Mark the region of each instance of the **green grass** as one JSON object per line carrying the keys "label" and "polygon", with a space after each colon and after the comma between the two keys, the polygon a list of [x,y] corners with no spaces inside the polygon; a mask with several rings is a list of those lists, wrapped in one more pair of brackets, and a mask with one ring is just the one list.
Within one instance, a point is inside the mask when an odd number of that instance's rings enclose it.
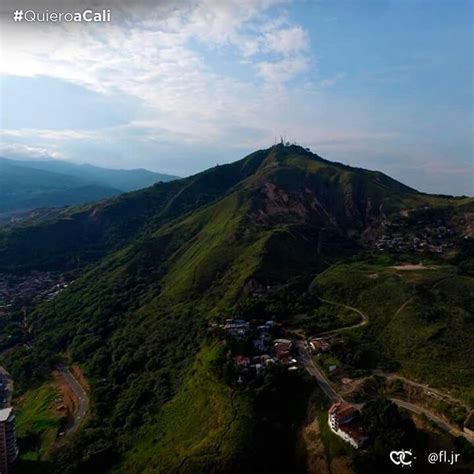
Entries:
{"label": "green grass", "polygon": [[113,472],[124,473],[212,472],[228,464],[239,446],[245,433],[246,413],[251,412],[243,395],[235,393],[228,387],[217,379],[214,364],[222,349],[215,345],[204,347],[200,352],[186,381],[172,400],[165,404],[161,410],[136,437],[137,441],[130,450],[126,452],[120,466]]}
{"label": "green grass", "polygon": [[44,460],[47,456],[55,442],[58,429],[61,421],[61,416],[54,410],[54,400],[57,395],[55,389],[49,384],[45,384],[40,387],[26,392],[21,397],[15,404],[16,416],[16,428],[20,446],[24,448],[20,453],[21,459],[35,461]]}
{"label": "green grass", "polygon": [[317,335],[324,332],[355,325],[361,321],[360,315],[351,309],[337,306],[323,302],[319,307],[307,313],[293,316],[288,322],[288,327],[293,328],[298,328],[303,329],[308,336]]}
{"label": "green grass", "polygon": [[351,456],[356,451],[351,446],[332,432],[328,424],[328,417],[327,410],[322,410],[317,413],[318,422],[320,429],[320,436],[325,448],[327,458],[329,462],[335,458],[341,456]]}
{"label": "green grass", "polygon": [[474,371],[470,362],[474,357],[474,321],[472,316],[474,312],[474,278],[456,274],[454,267],[446,266],[414,271],[399,271],[387,266],[354,263],[335,266],[316,278],[312,285],[313,292],[325,298],[353,306],[366,313],[369,318],[369,326],[345,333],[352,345],[371,352],[375,365],[389,365],[392,370],[398,366],[399,371],[409,377],[438,386],[454,389],[467,400],[474,397]]}

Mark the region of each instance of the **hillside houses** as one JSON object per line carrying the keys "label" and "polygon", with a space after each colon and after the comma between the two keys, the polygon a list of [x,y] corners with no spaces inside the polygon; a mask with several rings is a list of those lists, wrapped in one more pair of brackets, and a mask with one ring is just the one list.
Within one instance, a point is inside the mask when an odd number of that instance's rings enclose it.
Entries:
{"label": "hillside houses", "polygon": [[312,351],[316,353],[318,353],[325,352],[329,350],[331,344],[329,338],[316,337],[309,340],[309,345]]}
{"label": "hillside houses", "polygon": [[347,442],[356,449],[361,448],[369,439],[360,419],[360,412],[353,406],[344,402],[339,402],[332,404],[328,411],[328,424],[332,432]]}
{"label": "hillside houses", "polygon": [[52,299],[62,291],[67,288],[69,284],[65,281],[64,276],[58,273],[50,272],[32,271],[25,275],[16,275],[4,273],[0,273],[0,314],[7,314],[16,306],[23,304],[24,301],[30,301],[36,298],[43,299]]}
{"label": "hillside houses", "polygon": [[332,346],[336,343],[341,343],[344,341],[340,336],[332,334],[334,335],[321,336],[308,338],[307,343],[312,353],[319,354],[325,353],[330,351]]}
{"label": "hillside houses", "polygon": [[297,370],[297,361],[293,356],[294,347],[291,339],[276,337],[281,330],[273,321],[269,320],[262,324],[253,323],[239,319],[227,319],[225,323],[221,327],[230,344],[229,347],[232,353],[232,359],[238,374],[238,379],[239,383],[252,380],[259,377],[267,368],[276,365],[286,367],[290,370]]}
{"label": "hillside houses", "polygon": [[289,339],[284,339],[280,338],[273,341],[273,354],[275,362],[277,362],[283,365],[287,365],[289,366],[296,365],[297,361],[292,357],[291,353],[293,342]]}
{"label": "hillside houses", "polygon": [[246,321],[238,319],[227,319],[225,324],[223,328],[226,333],[231,336],[237,338],[242,339],[246,337],[249,331],[250,327],[250,323]]}
{"label": "hillside houses", "polygon": [[414,233],[412,232],[390,232],[390,228],[395,226],[392,225],[384,234],[375,241],[375,248],[380,251],[406,252],[411,251],[419,253],[429,252],[430,253],[441,254],[455,246],[454,242],[456,238],[456,233],[454,229],[443,225],[426,227],[423,231]]}

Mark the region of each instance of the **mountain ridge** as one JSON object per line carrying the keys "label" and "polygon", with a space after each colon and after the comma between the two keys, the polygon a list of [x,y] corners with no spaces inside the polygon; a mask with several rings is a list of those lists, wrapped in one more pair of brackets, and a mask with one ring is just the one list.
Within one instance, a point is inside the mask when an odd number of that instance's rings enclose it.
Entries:
{"label": "mountain ridge", "polygon": [[11,160],[0,157],[0,220],[5,222],[28,218],[28,212],[40,208],[59,208],[64,206],[81,204],[115,196],[127,191],[146,187],[160,180],[172,180],[176,177],[154,173],[144,170],[109,170],[88,165],[82,166],[52,161],[25,161]]}
{"label": "mountain ridge", "polygon": [[[63,259],[63,252],[75,251],[74,260],[91,261],[104,255],[108,248],[116,249],[142,232],[149,232],[171,219],[195,210],[239,189],[248,201],[255,221],[272,226],[290,218],[294,224],[310,217],[324,225],[331,223],[344,232],[358,233],[372,221],[381,219],[385,213],[395,212],[401,208],[425,204],[450,205],[463,200],[432,196],[420,193],[380,173],[350,167],[325,160],[300,147],[277,145],[268,149],[255,152],[236,162],[214,167],[184,179],[158,184],[146,189],[132,192],[103,202],[65,210],[50,220],[14,227],[0,235],[0,267],[8,261],[9,248],[22,247],[15,254],[22,254],[24,261],[34,265],[57,255],[57,260],[67,265],[72,263]],[[30,248],[23,244],[29,229],[39,238],[29,239]],[[48,229],[55,246],[44,246],[40,242],[47,241]],[[63,235],[60,241],[54,235]]]}
{"label": "mountain ridge", "polygon": [[57,173],[69,176],[73,176],[87,181],[118,189],[123,192],[131,191],[149,186],[161,181],[165,182],[181,178],[177,176],[151,171],[143,168],[121,169],[108,168],[85,163],[81,164],[62,160],[17,160],[0,157],[0,161],[6,161],[13,165],[18,166]]}

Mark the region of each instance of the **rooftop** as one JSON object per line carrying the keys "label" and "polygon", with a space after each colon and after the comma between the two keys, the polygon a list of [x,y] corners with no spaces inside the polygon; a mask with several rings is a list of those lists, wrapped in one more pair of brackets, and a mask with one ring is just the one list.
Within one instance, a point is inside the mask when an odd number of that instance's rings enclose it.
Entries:
{"label": "rooftop", "polygon": [[13,412],[13,408],[11,407],[8,408],[0,409],[0,422],[4,422],[7,421],[11,414],[12,416]]}
{"label": "rooftop", "polygon": [[353,406],[347,403],[339,402],[332,405],[329,410],[329,414],[334,414],[339,418],[344,418],[355,414],[357,411]]}

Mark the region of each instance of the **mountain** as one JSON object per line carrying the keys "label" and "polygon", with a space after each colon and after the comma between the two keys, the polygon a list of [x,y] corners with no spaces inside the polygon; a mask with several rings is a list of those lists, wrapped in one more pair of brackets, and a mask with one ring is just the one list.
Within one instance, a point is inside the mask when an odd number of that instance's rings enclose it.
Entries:
{"label": "mountain", "polygon": [[15,165],[71,176],[90,182],[119,190],[123,192],[145,188],[161,181],[166,182],[178,179],[180,177],[171,175],[153,172],[145,169],[109,169],[87,164],[78,164],[57,160],[39,160],[29,161],[9,160]]}
{"label": "mountain", "polygon": [[[119,196],[111,200],[66,210],[54,218],[31,225],[26,224],[4,232],[0,238],[0,266],[6,268],[9,264],[29,267],[42,266],[69,269],[83,263],[94,261],[140,237],[151,236],[167,223],[184,226],[181,221],[189,214],[189,220],[201,220],[197,229],[208,221],[236,217],[232,220],[239,243],[246,236],[267,236],[266,248],[271,248],[286,239],[302,241],[302,251],[308,244],[320,254],[327,252],[326,246],[335,246],[338,252],[343,244],[354,248],[360,237],[378,225],[386,216],[407,208],[429,206],[461,206],[470,200],[427,195],[416,191],[379,172],[364,170],[330,162],[300,147],[275,146],[252,154],[240,161],[211,169],[185,179],[155,185],[149,188]],[[215,238],[223,238],[222,234],[215,233]],[[192,211],[200,211],[191,216]]]}
{"label": "mountain", "polygon": [[[155,185],[100,202],[67,209],[59,214],[0,231],[0,270],[18,272],[36,269],[72,272],[76,280],[54,299],[37,304],[28,316],[30,349],[13,350],[6,362],[20,390],[42,383],[49,374],[53,365],[64,356],[82,366],[93,392],[93,412],[85,430],[53,459],[58,472],[83,472],[90,470],[100,472],[253,472],[248,466],[262,466],[288,451],[283,444],[282,426],[292,426],[288,398],[279,402],[280,421],[271,428],[266,420],[276,416],[269,408],[275,402],[275,390],[251,392],[235,390],[227,380],[229,372],[224,346],[207,328],[234,315],[248,319],[300,320],[302,311],[310,314],[315,303],[307,293],[316,275],[336,261],[349,261],[364,253],[376,252],[376,240],[393,225],[407,233],[417,230],[417,212],[435,212],[437,220],[445,219],[453,230],[451,251],[454,259],[458,244],[469,236],[467,216],[473,210],[473,199],[425,195],[380,173],[330,162],[298,146],[278,145],[256,152],[239,161],[210,169],[185,179]],[[262,438],[275,448],[264,462],[261,457]],[[394,357],[411,347],[397,347]],[[302,388],[293,397],[303,397],[306,389]],[[460,343],[458,351],[468,350]],[[305,407],[302,399],[296,406]]]}
{"label": "mountain", "polygon": [[175,177],[150,172],[146,170],[110,170],[89,165],[76,165],[64,162],[48,161],[17,161],[0,158],[0,220],[8,220],[12,215],[27,214],[31,209],[58,207],[96,201],[100,199],[117,195],[123,192],[146,187],[160,180],[164,181],[175,179]]}

